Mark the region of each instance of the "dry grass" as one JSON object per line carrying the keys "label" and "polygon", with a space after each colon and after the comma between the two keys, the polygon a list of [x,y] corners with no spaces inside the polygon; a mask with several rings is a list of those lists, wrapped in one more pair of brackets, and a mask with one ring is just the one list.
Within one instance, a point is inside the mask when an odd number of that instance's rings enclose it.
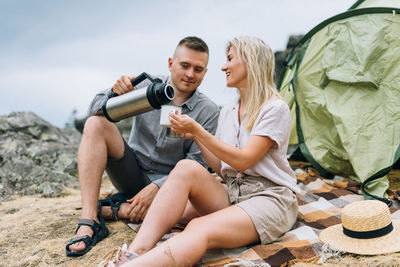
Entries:
{"label": "dry grass", "polygon": [[79,190],[74,189],[70,189],[65,197],[59,198],[42,198],[39,196],[34,196],[14,197],[11,201],[0,203],[0,266],[95,266],[100,262],[102,257],[116,246],[125,243],[130,243],[134,236],[134,232],[122,222],[118,222],[106,223],[110,232],[109,237],[100,242],[88,253],[81,257],[66,257],[65,252],[65,246],[69,239],[73,237],[74,233],[80,214],[80,207],[81,207]]}

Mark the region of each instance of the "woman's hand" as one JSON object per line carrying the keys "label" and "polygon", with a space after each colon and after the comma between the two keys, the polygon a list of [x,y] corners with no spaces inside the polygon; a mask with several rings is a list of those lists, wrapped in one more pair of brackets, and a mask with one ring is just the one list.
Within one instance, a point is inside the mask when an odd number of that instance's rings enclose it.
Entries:
{"label": "woman's hand", "polygon": [[184,139],[193,138],[196,134],[197,131],[203,127],[194,120],[187,115],[178,115],[177,113],[171,112],[170,111],[169,116],[172,131],[176,132],[177,133],[183,133],[185,134]]}

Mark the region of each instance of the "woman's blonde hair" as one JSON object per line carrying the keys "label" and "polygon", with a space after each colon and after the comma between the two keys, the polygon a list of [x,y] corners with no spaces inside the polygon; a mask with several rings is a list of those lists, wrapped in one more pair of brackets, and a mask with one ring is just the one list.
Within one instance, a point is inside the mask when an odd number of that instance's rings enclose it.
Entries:
{"label": "woman's blonde hair", "polygon": [[273,78],[274,74],[275,62],[274,55],[269,45],[260,38],[247,36],[237,37],[227,43],[226,52],[227,55],[231,47],[234,47],[238,56],[246,62],[249,91],[247,107],[245,117],[246,123],[246,127],[249,131],[253,126],[263,104],[273,97],[280,98],[280,96],[275,87]]}

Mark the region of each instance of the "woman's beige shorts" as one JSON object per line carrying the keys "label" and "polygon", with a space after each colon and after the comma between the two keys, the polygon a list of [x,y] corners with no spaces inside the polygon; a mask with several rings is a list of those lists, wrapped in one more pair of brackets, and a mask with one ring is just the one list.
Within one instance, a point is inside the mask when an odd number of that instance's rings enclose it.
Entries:
{"label": "woman's beige shorts", "polygon": [[270,243],[276,240],[282,235],[291,229],[296,220],[298,211],[298,205],[296,195],[287,187],[278,185],[263,177],[248,176],[242,173],[230,172],[225,179],[225,184],[228,194],[230,203],[237,205],[243,209],[249,216],[253,222],[258,233],[262,244]]}

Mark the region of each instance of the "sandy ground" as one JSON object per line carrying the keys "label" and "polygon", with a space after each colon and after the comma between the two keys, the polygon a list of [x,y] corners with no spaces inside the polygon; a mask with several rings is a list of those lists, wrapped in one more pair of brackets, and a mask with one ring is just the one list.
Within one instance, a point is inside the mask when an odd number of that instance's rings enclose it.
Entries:
{"label": "sandy ground", "polygon": [[[109,237],[100,242],[86,255],[76,258],[65,256],[65,246],[69,239],[73,237],[75,228],[80,215],[80,194],[78,189],[71,188],[65,191],[65,196],[58,198],[43,198],[39,196],[32,196],[14,197],[9,201],[0,203],[0,266],[96,266],[101,260],[104,255],[115,247],[124,243],[130,243],[135,233],[122,222],[106,222],[107,226],[110,232]],[[323,266],[400,266],[400,252],[383,256],[363,257],[346,255],[339,259],[331,259]],[[102,193],[107,192],[111,185],[106,178],[102,186]],[[296,263],[295,266],[322,266],[312,264]]]}
{"label": "sandy ground", "polygon": [[[66,191],[64,197],[58,198],[43,198],[39,196],[31,196],[15,197],[10,201],[0,203],[0,266],[96,266],[104,255],[113,248],[124,243],[130,243],[134,237],[135,233],[122,222],[106,222],[107,226],[110,232],[109,237],[100,242],[88,253],[81,257],[66,257],[65,252],[65,246],[69,239],[73,237],[76,226],[79,219],[81,206],[79,190],[71,188]],[[108,181],[102,185],[102,192],[111,186]]]}

